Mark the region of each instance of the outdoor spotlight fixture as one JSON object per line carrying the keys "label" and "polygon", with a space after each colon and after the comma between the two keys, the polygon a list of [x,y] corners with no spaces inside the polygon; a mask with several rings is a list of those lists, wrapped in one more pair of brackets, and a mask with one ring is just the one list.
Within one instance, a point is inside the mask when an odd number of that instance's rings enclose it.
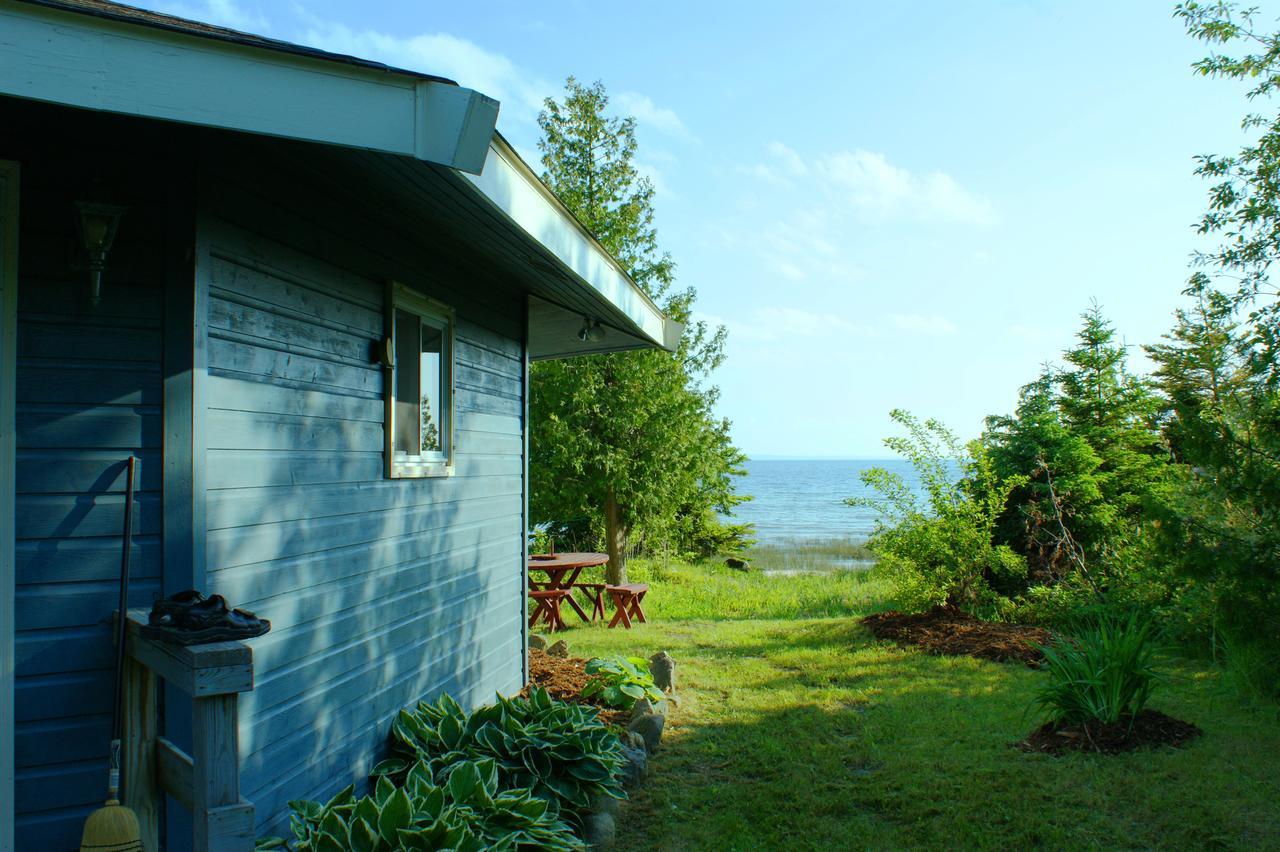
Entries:
{"label": "outdoor spotlight fixture", "polygon": [[584,316],[582,325],[577,334],[577,338],[583,343],[590,342],[597,342],[601,340],[605,337],[605,330],[598,319],[593,321],[589,318]]}
{"label": "outdoor spotlight fixture", "polygon": [[91,287],[90,294],[91,304],[96,307],[100,304],[102,275],[106,268],[106,259],[115,239],[120,219],[127,208],[122,206],[97,202],[77,201],[78,216],[77,223],[83,249],[88,257]]}

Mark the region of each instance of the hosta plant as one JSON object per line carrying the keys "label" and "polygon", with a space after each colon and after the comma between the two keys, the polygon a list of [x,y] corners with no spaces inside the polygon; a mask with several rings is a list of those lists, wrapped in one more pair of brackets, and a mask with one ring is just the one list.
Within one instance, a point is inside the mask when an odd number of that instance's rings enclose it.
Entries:
{"label": "hosta plant", "polygon": [[439,782],[427,764],[417,763],[406,772],[403,785],[397,788],[385,777],[379,777],[373,793],[357,800],[350,786],[325,804],[307,800],[290,802],[293,841],[273,838],[258,842],[258,849],[287,848],[300,852],[389,852],[400,850],[453,850],[460,852],[530,848],[549,850],[581,850],[584,846],[567,824],[557,818],[549,804],[526,789],[502,790],[494,760],[456,762]]}
{"label": "hosta plant", "polygon": [[582,691],[583,698],[597,697],[611,707],[630,709],[640,698],[647,698],[654,702],[663,700],[664,695],[655,685],[647,661],[638,657],[612,657],[607,659],[595,658],[588,661],[584,669],[590,679]]}
{"label": "hosta plant", "polygon": [[1153,665],[1157,651],[1150,621],[1136,614],[1126,618],[1101,616],[1089,623],[1070,640],[1061,640],[1049,646],[1038,646],[1044,655],[1043,667],[1050,679],[1037,690],[1033,703],[1046,711],[1051,722],[1062,724],[1095,722],[1109,724],[1137,716],[1144,708],[1160,678]]}
{"label": "hosta plant", "polygon": [[468,714],[447,694],[434,703],[420,702],[414,710],[402,710],[392,725],[391,741],[392,758],[375,767],[374,773],[398,780],[411,764],[425,764],[440,783],[456,763],[469,760],[493,760],[500,789],[527,788],[577,824],[599,795],[625,799],[619,779],[623,759],[619,737],[599,719],[595,708],[554,700],[541,688],[534,688],[528,698],[498,698],[497,702]]}

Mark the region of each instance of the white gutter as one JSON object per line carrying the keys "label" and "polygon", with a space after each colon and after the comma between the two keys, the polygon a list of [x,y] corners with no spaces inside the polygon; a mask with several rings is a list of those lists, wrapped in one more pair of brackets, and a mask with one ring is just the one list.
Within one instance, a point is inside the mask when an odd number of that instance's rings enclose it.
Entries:
{"label": "white gutter", "polygon": [[499,102],[480,93],[438,80],[211,38],[51,8],[0,0],[0,94],[123,114],[366,149],[407,156],[473,173],[482,169],[497,119]]}
{"label": "white gutter", "polygon": [[[545,247],[579,278],[626,315],[641,334],[660,347],[673,349],[679,338],[679,325],[670,322],[618,263],[582,226],[500,135],[494,135],[482,173],[467,175],[470,182],[516,226]],[[675,326],[673,338],[669,324]]]}

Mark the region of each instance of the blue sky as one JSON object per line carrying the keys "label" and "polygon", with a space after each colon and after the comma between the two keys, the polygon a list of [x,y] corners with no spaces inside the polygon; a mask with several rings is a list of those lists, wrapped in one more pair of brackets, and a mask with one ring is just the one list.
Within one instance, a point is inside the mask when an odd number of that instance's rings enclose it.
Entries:
{"label": "blue sky", "polygon": [[1188,38],[1167,2],[1084,4],[1072,2],[885,3],[479,3],[225,0],[153,0],[140,5],[446,76],[502,100],[499,128],[536,164],[536,115],[542,98],[560,93],[566,76],[603,81],[618,108],[639,120],[640,164],[657,186],[659,241],[677,260],[679,283],[697,287],[699,314],[730,328],[728,359],[716,377],[737,444],[754,456],[881,456],[891,407],[941,418],[966,437],[978,434],[984,414],[1010,411],[1018,389],[1070,344],[1080,312],[1097,298],[1129,344],[1152,342],[1169,327],[1197,240],[1191,227],[1204,208],[1206,185],[1192,174],[1194,154],[1238,149],[1245,103],[1240,87],[1195,76],[1188,66],[1206,51]]}

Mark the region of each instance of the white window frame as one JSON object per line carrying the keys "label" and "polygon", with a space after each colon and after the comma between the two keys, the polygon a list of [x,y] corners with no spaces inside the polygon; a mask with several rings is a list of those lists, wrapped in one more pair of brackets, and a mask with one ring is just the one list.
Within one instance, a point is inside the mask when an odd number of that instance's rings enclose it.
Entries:
{"label": "white window frame", "polygon": [[[386,297],[385,332],[382,356],[385,373],[385,468],[387,478],[398,479],[453,476],[456,451],[455,422],[456,418],[455,395],[455,313],[452,308],[398,282],[388,282]],[[444,441],[444,450],[437,456],[396,456],[394,448],[397,375],[395,315],[397,311],[404,311],[417,316],[425,323],[443,330],[441,359],[444,374],[441,380],[444,397],[440,402],[440,431]]]}

